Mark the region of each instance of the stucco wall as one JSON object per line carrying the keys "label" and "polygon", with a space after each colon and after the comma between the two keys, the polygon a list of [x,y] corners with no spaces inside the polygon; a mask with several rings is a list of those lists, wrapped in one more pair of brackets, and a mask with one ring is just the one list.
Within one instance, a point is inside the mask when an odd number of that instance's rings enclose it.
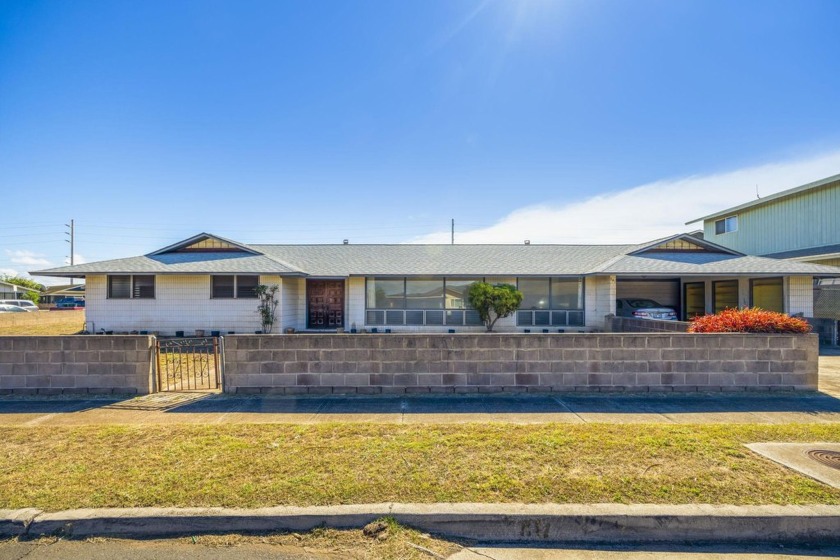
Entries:
{"label": "stucco wall", "polygon": [[153,386],[153,356],[154,338],[149,336],[13,336],[0,338],[0,393],[29,393],[48,394],[71,393],[149,393]]}
{"label": "stucco wall", "polygon": [[624,334],[476,334],[305,335],[269,336],[240,335],[225,337],[225,366],[223,385],[226,392],[345,393],[466,392],[611,390],[648,391],[729,391],[785,389],[817,390],[818,338],[812,335],[694,334]]}
{"label": "stucco wall", "polygon": [[[217,330],[224,332],[253,332],[261,328],[257,307],[259,302],[255,299],[211,299],[211,280],[209,275],[156,275],[155,299],[107,299],[107,276],[87,276],[86,285],[86,315],[89,328],[94,328],[98,333],[102,330],[120,332],[142,331],[157,332],[163,335],[174,335],[176,331],[182,330],[189,335],[199,328],[208,331]],[[281,284],[281,278],[274,276],[260,276],[260,282],[264,284]]]}

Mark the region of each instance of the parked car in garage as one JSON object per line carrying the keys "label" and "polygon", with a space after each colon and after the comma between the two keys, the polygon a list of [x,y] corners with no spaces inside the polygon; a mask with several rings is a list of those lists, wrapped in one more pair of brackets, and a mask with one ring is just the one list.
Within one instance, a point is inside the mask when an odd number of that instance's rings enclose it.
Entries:
{"label": "parked car in garage", "polygon": [[36,304],[29,300],[0,300],[0,304],[5,305],[10,305],[22,308],[25,311],[33,312],[35,311],[39,311],[39,308]]}
{"label": "parked car in garage", "polygon": [[20,307],[8,304],[0,304],[0,313],[26,313],[27,311]]}
{"label": "parked car in garage", "polygon": [[664,306],[651,299],[635,298],[616,299],[616,316],[629,317],[644,319],[673,320],[679,320],[675,309],[670,307]]}

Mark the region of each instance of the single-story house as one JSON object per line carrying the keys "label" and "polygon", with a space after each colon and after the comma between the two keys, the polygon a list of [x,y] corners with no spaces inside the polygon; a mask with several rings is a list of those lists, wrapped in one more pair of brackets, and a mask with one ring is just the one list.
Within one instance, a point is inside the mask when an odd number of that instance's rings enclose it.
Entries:
{"label": "single-story house", "polygon": [[35,290],[4,281],[0,281],[0,300],[13,299],[28,299],[23,296],[29,292],[41,293],[37,290]]}
{"label": "single-story house", "polygon": [[85,288],[84,284],[70,284],[66,285],[47,286],[40,296],[40,303],[45,304],[55,304],[59,299],[66,298],[84,299],[85,295]]}
{"label": "single-story house", "polygon": [[166,335],[197,330],[248,333],[261,329],[254,290],[258,284],[279,285],[276,333],[290,327],[299,330],[373,329],[398,331],[459,332],[482,329],[477,313],[469,308],[466,293],[470,284],[478,280],[516,285],[525,295],[519,312],[498,322],[495,330],[517,332],[527,329],[571,332],[603,329],[607,314],[615,314],[617,298],[649,298],[676,308],[683,319],[732,307],[754,305],[809,317],[813,312],[813,278],[840,276],[840,268],[801,262],[750,256],[709,242],[688,233],[637,245],[349,245],[299,245],[243,244],[205,232],[143,256],[81,264],[31,272],[40,276],[85,278],[88,328],[110,331],[151,331]]}

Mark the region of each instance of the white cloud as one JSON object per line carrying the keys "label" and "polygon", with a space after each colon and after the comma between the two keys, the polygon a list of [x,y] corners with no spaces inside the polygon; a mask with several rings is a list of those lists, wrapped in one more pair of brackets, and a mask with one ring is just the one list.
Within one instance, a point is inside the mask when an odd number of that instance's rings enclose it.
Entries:
{"label": "white cloud", "polygon": [[[756,199],[756,184],[761,195],[765,196],[840,173],[840,151],[805,159],[757,166],[724,173],[658,181],[621,191],[600,195],[578,202],[560,205],[545,204],[516,209],[496,223],[488,227],[456,232],[455,243],[521,243],[527,239],[534,243],[635,243],[702,228],[701,222],[687,227],[684,222]],[[408,243],[450,243],[450,231],[440,231],[412,239]]]}
{"label": "white cloud", "polygon": [[11,263],[26,266],[48,266],[52,263],[42,255],[28,250],[7,250],[5,251]]}
{"label": "white cloud", "polygon": [[9,268],[0,268],[0,277],[5,276],[19,276],[19,271],[15,269]]}

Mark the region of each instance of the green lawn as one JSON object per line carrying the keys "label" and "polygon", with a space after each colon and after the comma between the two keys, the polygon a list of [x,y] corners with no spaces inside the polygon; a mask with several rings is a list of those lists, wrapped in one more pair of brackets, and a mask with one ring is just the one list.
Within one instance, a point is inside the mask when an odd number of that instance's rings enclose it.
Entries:
{"label": "green lawn", "polygon": [[840,504],[840,492],[768,461],[744,448],[741,443],[764,441],[840,441],[838,425],[708,425],[698,426],[566,424],[519,426],[495,424],[402,426],[398,425],[332,424],[307,426],[257,425],[0,428],[0,508],[38,507],[47,510],[87,507],[175,506],[231,506],[242,507],[389,502],[725,503],[732,504]]}

